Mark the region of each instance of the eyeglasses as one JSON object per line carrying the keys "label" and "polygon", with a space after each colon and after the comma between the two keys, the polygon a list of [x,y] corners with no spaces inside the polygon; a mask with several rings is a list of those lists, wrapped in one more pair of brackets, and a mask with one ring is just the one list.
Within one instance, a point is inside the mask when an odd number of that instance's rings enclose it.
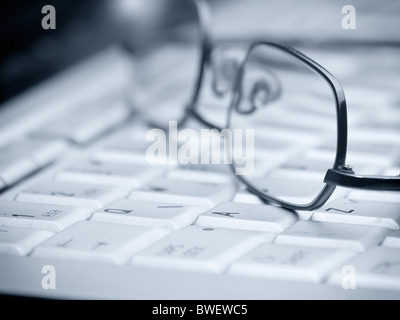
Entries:
{"label": "eyeglasses", "polygon": [[[228,129],[232,131],[250,132],[254,138],[254,170],[249,175],[235,175],[251,192],[267,203],[294,210],[315,210],[327,202],[337,186],[384,191],[400,191],[400,177],[356,174],[346,162],[347,144],[347,109],[344,91],[338,80],[320,65],[292,47],[278,42],[264,41],[252,43],[245,48],[226,45],[212,45],[208,28],[210,16],[206,3],[201,0],[176,1],[176,8],[185,12],[174,17],[160,14],[157,18],[135,34],[136,47],[132,48],[136,60],[134,102],[151,125],[163,127],[154,120],[154,111],[160,118],[177,119],[181,127],[190,119],[195,119],[207,128]],[[223,102],[225,108],[206,106],[208,113],[201,112],[200,96],[203,91]],[[217,125],[214,120],[220,110],[225,116],[225,125]],[[244,164],[233,160],[230,168],[235,172]],[[314,151],[302,154],[304,142]],[[157,5],[159,9],[166,3],[158,0]]]}

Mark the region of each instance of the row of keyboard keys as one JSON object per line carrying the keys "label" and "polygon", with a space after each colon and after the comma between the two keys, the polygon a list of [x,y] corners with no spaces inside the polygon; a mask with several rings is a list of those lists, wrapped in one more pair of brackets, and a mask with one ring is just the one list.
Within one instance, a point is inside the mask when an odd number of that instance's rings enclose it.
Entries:
{"label": "row of keyboard keys", "polygon": [[91,220],[96,221],[110,223],[118,223],[122,224],[143,226],[164,228],[168,230],[173,230],[182,228],[193,223],[201,212],[205,211],[202,208],[178,204],[159,203],[138,201],[126,199],[120,199],[93,213]]}

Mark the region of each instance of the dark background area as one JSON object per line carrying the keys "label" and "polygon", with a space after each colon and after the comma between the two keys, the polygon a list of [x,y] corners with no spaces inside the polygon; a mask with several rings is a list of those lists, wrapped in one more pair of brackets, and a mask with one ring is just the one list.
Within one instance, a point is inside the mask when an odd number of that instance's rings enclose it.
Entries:
{"label": "dark background area", "polygon": [[[78,60],[113,42],[119,41],[118,23],[110,23],[112,18],[107,9],[107,0],[87,0],[83,1],[73,0],[64,1],[58,0],[43,1],[33,0],[18,0],[16,1],[2,2],[0,13],[0,37],[1,41],[0,56],[0,103],[5,101],[36,83],[61,70]],[[41,25],[42,18],[46,15],[41,13],[43,5],[53,5],[56,9],[56,29],[44,30]]]}

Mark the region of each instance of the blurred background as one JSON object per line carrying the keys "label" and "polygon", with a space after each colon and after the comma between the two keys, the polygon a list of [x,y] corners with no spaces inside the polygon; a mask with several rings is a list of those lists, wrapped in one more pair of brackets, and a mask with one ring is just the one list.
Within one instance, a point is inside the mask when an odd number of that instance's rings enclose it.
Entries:
{"label": "blurred background", "polygon": [[[144,10],[146,0],[88,0],[84,1],[72,0],[67,1],[55,0],[18,0],[2,2],[0,13],[0,103],[4,102],[27,88],[67,67],[73,63],[113,43],[135,42],[134,33],[147,19],[182,19],[186,14],[177,1],[171,1],[167,7],[158,8],[155,0],[152,12]],[[294,0],[209,0],[212,14],[211,30],[216,41],[262,39],[275,39],[288,42],[307,51],[307,48],[328,49],[329,55],[315,53],[314,57],[340,78],[346,68],[351,68],[351,64],[346,57],[357,48],[376,58],[369,62],[377,73],[385,68],[399,68],[392,53],[389,60],[384,58],[376,59],[380,53],[372,53],[371,49],[381,48],[398,49],[400,45],[400,1],[396,0],[373,1],[359,0],[308,0],[299,2]],[[341,24],[342,17],[341,8],[349,3],[356,8],[356,30],[343,30]],[[43,30],[40,22],[44,16],[41,12],[43,5],[53,5],[56,9],[56,30]],[[342,54],[343,58],[331,59],[334,52]],[[168,14],[163,15],[161,10],[168,10]],[[382,64],[379,68],[375,65],[377,61]]]}

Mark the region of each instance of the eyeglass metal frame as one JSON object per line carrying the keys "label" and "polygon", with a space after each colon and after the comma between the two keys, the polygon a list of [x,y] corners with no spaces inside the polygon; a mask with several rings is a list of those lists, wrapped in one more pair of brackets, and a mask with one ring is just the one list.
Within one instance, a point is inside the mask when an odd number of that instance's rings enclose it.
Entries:
{"label": "eyeglass metal frame", "polygon": [[[337,142],[335,159],[332,168],[328,169],[324,179],[325,185],[313,201],[307,204],[294,204],[272,196],[253,186],[243,176],[235,175],[239,180],[246,185],[248,190],[265,202],[293,210],[314,210],[325,204],[332,194],[337,186],[382,191],[400,191],[400,176],[372,176],[357,175],[350,166],[346,165],[347,141],[348,134],[347,107],[344,91],[340,83],[330,72],[314,61],[289,45],[270,41],[253,42],[249,47],[245,58],[240,65],[233,83],[232,98],[228,113],[233,112],[240,96],[240,88],[244,72],[244,68],[253,50],[260,46],[271,46],[286,53],[297,59],[304,64],[327,82],[332,91],[335,102],[337,125]],[[198,72],[191,97],[186,107],[185,116],[178,122],[181,127],[191,116],[207,127],[220,129],[202,117],[197,111],[198,101],[206,70],[211,66],[211,54],[213,47],[208,27],[210,20],[210,14],[208,6],[204,0],[187,0],[196,12],[198,20],[198,28],[201,50],[198,68]],[[233,172],[234,165],[230,165]],[[229,128],[229,119],[227,125]]]}

